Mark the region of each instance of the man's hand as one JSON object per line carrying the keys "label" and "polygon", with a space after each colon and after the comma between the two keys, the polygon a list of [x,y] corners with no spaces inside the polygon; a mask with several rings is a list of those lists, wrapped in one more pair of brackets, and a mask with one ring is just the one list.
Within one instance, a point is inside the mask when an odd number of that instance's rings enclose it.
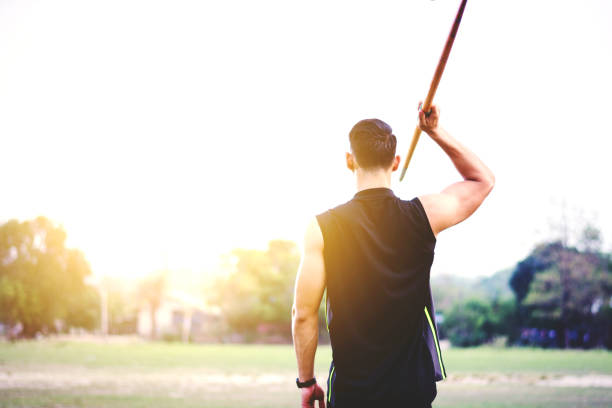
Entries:
{"label": "man's hand", "polygon": [[301,408],[314,408],[316,399],[319,401],[318,408],[325,408],[325,393],[317,383],[309,387],[301,389],[302,395]]}
{"label": "man's hand", "polygon": [[439,109],[437,105],[431,105],[430,111],[426,113],[422,109],[422,102],[419,105],[419,128],[426,133],[431,136],[439,131],[439,125],[438,127],[439,117]]}

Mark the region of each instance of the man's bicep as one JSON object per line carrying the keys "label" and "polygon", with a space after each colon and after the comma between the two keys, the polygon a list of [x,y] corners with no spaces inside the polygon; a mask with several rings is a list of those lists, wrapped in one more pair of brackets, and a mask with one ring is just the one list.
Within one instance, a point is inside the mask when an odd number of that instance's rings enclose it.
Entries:
{"label": "man's bicep", "polygon": [[315,219],[309,226],[304,239],[303,252],[302,258],[296,279],[295,292],[295,308],[297,313],[317,314],[326,284],[324,260],[323,257],[323,238],[318,224]]}
{"label": "man's bicep", "polygon": [[478,207],[482,202],[486,194],[482,194],[480,183],[469,181],[463,181],[451,185],[440,193],[436,194],[432,194],[420,197],[421,202],[424,208],[435,236],[442,231],[463,221],[471,215]]}

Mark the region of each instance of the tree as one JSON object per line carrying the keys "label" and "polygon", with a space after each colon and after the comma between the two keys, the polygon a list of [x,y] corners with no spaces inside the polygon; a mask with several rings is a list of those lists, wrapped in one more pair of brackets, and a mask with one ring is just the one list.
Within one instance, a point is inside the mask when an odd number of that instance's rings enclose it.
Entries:
{"label": "tree", "polygon": [[528,293],[531,283],[536,273],[543,271],[549,268],[559,261],[558,254],[563,248],[561,241],[556,241],[550,243],[542,244],[536,247],[528,257],[519,262],[510,279],[510,285],[514,292],[518,302],[522,301]]}
{"label": "tree", "polygon": [[519,262],[510,282],[519,303],[521,323],[542,328],[556,329],[560,331],[566,347],[570,346],[570,331],[575,331],[579,329],[593,331],[594,308],[597,303],[602,303],[612,295],[612,270],[607,256],[598,252],[600,245],[600,232],[591,226],[586,227],[578,244],[583,250],[567,246],[560,241],[540,245],[524,260]]}
{"label": "tree", "polygon": [[166,288],[166,277],[165,273],[161,273],[157,274],[154,274],[147,277],[140,282],[138,289],[138,298],[147,305],[150,314],[151,326],[150,338],[153,340],[157,337],[157,320],[156,315],[163,298]]}
{"label": "tree", "polygon": [[98,318],[98,296],[84,283],[84,278],[92,273],[83,253],[75,249],[69,249],[65,247],[66,234],[62,228],[54,226],[49,220],[43,217],[39,217],[34,220],[21,222],[13,219],[0,227],[0,321],[11,326],[21,323],[23,337],[32,337],[40,332],[45,333],[55,332],[72,327],[95,328]]}
{"label": "tree", "polygon": [[492,312],[490,304],[485,300],[473,298],[464,303],[456,304],[445,316],[443,325],[446,333],[452,344],[456,346],[463,347],[474,346],[482,344],[492,338],[494,333],[494,324],[492,321]]}
{"label": "tree", "polygon": [[579,239],[578,246],[582,251],[590,253],[596,253],[600,251],[602,246],[602,239],[601,232],[597,228],[590,224],[587,224],[583,230]]}
{"label": "tree", "polygon": [[233,270],[227,277],[219,279],[214,285],[213,296],[210,301],[220,307],[230,329],[251,338],[255,335],[258,327],[264,324],[275,327],[284,335],[290,335],[290,313],[293,295],[293,287],[295,276],[300,259],[299,251],[295,243],[288,241],[277,240],[269,242],[267,251],[238,249],[231,254],[235,261]]}
{"label": "tree", "polygon": [[454,346],[463,347],[476,346],[493,340],[495,336],[509,336],[515,329],[515,303],[513,299],[502,299],[498,298],[490,299],[477,297],[456,303],[444,316],[441,328]]}

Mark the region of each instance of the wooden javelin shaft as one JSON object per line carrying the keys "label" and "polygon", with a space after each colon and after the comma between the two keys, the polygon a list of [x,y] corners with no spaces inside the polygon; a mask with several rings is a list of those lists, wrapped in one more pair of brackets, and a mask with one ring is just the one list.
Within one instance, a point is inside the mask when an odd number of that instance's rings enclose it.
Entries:
{"label": "wooden javelin shaft", "polygon": [[[458,30],[467,1],[468,0],[462,0],[454,22],[448,37],[433,78],[426,98],[421,109],[425,112],[429,112],[434,97],[443,73],[449,56]],[[402,181],[404,177],[413,154],[419,139],[422,130],[417,126],[414,133],[408,153],[406,157],[400,177],[400,181]]]}

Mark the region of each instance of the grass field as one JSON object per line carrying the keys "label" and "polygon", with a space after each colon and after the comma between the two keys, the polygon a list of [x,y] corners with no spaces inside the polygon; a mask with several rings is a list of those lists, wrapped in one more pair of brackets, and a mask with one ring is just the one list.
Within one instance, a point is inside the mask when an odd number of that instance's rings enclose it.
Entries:
{"label": "grass field", "polygon": [[[166,343],[103,343],[60,341],[39,341],[41,342],[0,343],[0,407],[98,407],[103,408],[170,407],[174,408],[191,407],[229,408],[240,407],[299,407],[294,381],[296,374],[295,360],[291,346],[253,345],[197,345]],[[601,351],[558,351],[526,349],[477,348],[473,349],[448,349],[444,353],[449,378],[439,384],[435,407],[612,407],[612,353]],[[325,381],[331,356],[330,347],[320,347],[317,354],[316,371],[321,383]]]}

